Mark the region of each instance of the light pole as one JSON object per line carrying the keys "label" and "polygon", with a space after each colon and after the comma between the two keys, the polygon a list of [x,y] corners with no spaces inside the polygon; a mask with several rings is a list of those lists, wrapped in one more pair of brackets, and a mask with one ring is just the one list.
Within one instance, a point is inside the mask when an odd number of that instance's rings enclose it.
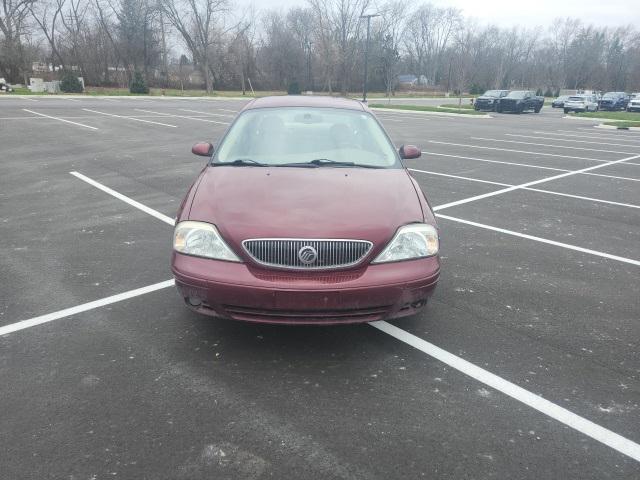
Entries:
{"label": "light pole", "polygon": [[313,91],[312,83],[311,66],[311,50],[312,42],[307,38],[304,42],[305,47],[307,55],[307,86],[306,91]]}
{"label": "light pole", "polygon": [[368,51],[370,32],[370,21],[372,17],[380,16],[381,15],[376,13],[372,14],[361,15],[360,18],[367,18],[367,34],[365,48],[364,69],[363,102],[367,101],[366,94],[367,96],[367,89],[368,67]]}

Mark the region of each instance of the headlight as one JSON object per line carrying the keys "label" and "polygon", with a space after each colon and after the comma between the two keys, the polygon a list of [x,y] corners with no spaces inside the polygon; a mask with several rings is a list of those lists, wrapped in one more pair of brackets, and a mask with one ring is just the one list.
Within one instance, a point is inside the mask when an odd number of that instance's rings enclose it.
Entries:
{"label": "headlight", "polygon": [[438,234],[436,228],[431,225],[425,224],[412,224],[401,227],[388,245],[372,263],[381,263],[428,257],[438,254],[439,244]]}
{"label": "headlight", "polygon": [[240,262],[241,261],[238,257],[228,246],[221,237],[214,225],[202,222],[194,221],[182,221],[174,229],[173,246],[174,250],[184,254],[221,260]]}

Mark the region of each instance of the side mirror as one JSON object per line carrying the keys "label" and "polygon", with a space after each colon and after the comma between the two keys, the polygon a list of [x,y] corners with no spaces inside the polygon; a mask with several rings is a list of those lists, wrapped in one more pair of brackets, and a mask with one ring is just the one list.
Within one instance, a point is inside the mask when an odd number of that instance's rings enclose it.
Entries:
{"label": "side mirror", "polygon": [[399,150],[400,157],[403,159],[412,159],[419,158],[422,153],[420,149],[415,146],[411,145],[402,145]]}
{"label": "side mirror", "polygon": [[193,154],[200,156],[204,156],[209,157],[213,154],[214,148],[212,144],[207,142],[201,142],[193,145],[191,150]]}

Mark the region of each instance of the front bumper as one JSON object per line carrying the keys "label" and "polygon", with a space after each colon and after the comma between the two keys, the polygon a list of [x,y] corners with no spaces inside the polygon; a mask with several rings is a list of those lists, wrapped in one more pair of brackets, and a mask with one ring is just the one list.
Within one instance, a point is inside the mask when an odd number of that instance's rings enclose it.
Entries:
{"label": "front bumper", "polygon": [[491,100],[487,100],[477,99],[474,105],[474,109],[477,111],[494,111],[497,103]]}
{"label": "front bumper", "polygon": [[172,267],[178,291],[189,308],[204,314],[237,320],[267,323],[294,324],[324,324],[357,323],[397,318],[413,314],[422,309],[434,290],[439,276],[440,262],[437,256],[424,259],[366,266],[353,270],[304,272],[262,269],[243,263],[217,261],[174,253],[172,259]]}

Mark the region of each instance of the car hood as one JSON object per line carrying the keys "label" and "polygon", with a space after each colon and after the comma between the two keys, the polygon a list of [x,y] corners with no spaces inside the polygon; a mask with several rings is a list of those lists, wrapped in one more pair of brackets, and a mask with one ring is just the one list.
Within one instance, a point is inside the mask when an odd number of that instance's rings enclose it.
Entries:
{"label": "car hood", "polygon": [[391,238],[399,226],[414,222],[422,222],[424,217],[418,196],[407,172],[402,169],[377,169],[347,168],[235,167],[217,166],[204,169],[188,215],[188,219],[213,223],[236,252],[241,252],[240,245],[243,240],[251,238],[333,238],[369,240],[374,243],[374,251],[380,251]]}

